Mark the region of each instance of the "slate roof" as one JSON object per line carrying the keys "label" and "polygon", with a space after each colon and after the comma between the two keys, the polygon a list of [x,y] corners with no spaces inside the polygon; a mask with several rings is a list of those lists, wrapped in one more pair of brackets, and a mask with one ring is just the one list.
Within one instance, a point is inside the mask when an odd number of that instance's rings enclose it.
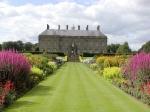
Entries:
{"label": "slate roof", "polygon": [[40,34],[40,35],[44,35],[59,36],[79,36],[83,37],[81,36],[86,37],[94,37],[92,36],[99,37],[106,37],[106,35],[104,35],[101,31],[95,30],[67,30],[59,29],[61,30],[51,29],[47,29]]}

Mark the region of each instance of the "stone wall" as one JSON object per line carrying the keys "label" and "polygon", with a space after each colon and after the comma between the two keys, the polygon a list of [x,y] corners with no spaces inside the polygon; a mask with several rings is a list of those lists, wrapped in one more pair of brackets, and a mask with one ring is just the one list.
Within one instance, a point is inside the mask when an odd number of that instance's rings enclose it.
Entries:
{"label": "stone wall", "polygon": [[77,50],[78,54],[87,53],[104,53],[106,52],[107,42],[107,38],[105,37],[68,37],[52,36],[48,36],[40,35],[39,38],[39,45],[40,51],[43,51],[44,50],[48,52],[57,53],[57,52],[62,53],[68,54],[70,48],[73,42],[74,43],[75,43],[77,47]]}

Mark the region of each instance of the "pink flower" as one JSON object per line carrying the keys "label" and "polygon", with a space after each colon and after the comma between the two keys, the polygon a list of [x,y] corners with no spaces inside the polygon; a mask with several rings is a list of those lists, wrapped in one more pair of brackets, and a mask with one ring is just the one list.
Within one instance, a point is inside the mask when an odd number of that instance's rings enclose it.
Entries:
{"label": "pink flower", "polygon": [[133,81],[136,80],[137,76],[139,72],[143,73],[143,75],[147,73],[147,71],[150,71],[150,52],[149,54],[143,53],[139,53],[141,54],[138,54],[134,56],[130,59],[129,58],[129,62],[123,67],[123,72],[125,75],[126,76],[131,80]]}

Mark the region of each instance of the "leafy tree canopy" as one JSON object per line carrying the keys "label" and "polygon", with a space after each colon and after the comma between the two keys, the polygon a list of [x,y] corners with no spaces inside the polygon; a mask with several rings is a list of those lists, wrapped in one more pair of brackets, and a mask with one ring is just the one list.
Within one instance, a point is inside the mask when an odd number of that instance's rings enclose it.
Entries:
{"label": "leafy tree canopy", "polygon": [[108,45],[107,48],[107,53],[116,53],[118,48],[119,48],[120,44],[110,44],[112,45]]}
{"label": "leafy tree canopy", "polygon": [[145,53],[150,53],[150,41],[146,42],[139,50],[140,51],[147,52]]}
{"label": "leafy tree canopy", "polygon": [[128,42],[123,43],[125,44],[119,46],[119,48],[118,48],[116,53],[119,54],[128,54],[132,52],[128,44]]}
{"label": "leafy tree canopy", "polygon": [[7,42],[3,42],[2,46],[1,44],[0,47],[0,51],[2,49],[6,50],[13,49],[19,51],[39,51],[39,49],[38,44],[34,44],[30,42],[23,43],[22,41],[9,41]]}

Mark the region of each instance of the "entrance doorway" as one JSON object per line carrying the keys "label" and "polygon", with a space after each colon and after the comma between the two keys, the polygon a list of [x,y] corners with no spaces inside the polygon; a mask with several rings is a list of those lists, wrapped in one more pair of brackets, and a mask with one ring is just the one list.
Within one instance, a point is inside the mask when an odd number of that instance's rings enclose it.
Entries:
{"label": "entrance doorway", "polygon": [[79,61],[78,50],[76,45],[74,41],[70,46],[68,52],[68,61]]}

